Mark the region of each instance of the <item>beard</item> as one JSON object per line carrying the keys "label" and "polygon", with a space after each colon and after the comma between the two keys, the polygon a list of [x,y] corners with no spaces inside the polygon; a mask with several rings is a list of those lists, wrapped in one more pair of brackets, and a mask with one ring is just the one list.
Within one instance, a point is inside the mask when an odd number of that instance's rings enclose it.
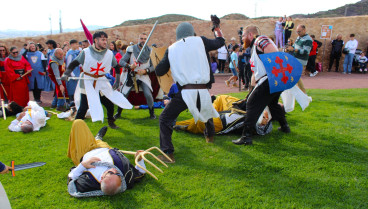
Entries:
{"label": "beard", "polygon": [[244,49],[246,49],[251,46],[251,39],[250,41],[247,37],[244,42]]}

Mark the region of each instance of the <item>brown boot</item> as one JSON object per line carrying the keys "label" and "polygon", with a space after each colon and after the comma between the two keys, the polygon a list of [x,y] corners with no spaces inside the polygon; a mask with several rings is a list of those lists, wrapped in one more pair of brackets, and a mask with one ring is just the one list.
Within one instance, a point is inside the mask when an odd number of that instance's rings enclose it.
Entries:
{"label": "brown boot", "polygon": [[167,154],[167,155],[171,160],[171,161],[168,159],[163,155],[156,156],[159,158],[159,159],[166,163],[175,163],[175,160],[174,155],[172,152],[171,154]]}
{"label": "brown boot", "polygon": [[118,129],[119,127],[114,123],[115,121],[115,119],[108,119],[108,124],[110,128],[114,129]]}

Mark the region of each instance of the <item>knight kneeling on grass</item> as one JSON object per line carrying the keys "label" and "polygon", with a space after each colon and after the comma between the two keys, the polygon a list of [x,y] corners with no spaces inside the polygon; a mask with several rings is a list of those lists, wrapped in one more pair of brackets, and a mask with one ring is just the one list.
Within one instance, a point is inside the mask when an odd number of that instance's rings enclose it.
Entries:
{"label": "knight kneeling on grass", "polygon": [[47,112],[35,102],[31,101],[27,103],[27,107],[24,108],[22,112],[18,114],[16,119],[12,121],[8,128],[10,131],[28,133],[34,131],[38,131],[43,127],[46,125],[46,120],[50,119],[47,116]]}
{"label": "knight kneeling on grass", "polygon": [[[111,148],[107,143],[102,140],[107,130],[106,126],[101,129],[95,137],[94,137],[86,124],[83,120],[77,119],[73,123],[69,139],[68,152],[68,156],[76,166],[72,168],[68,176],[68,191],[71,196],[76,197],[87,197],[107,195],[115,195],[133,187],[135,183],[139,182],[146,173],[153,175],[146,169],[143,158],[146,160],[143,154],[149,152],[141,150],[136,152],[121,151],[115,148]],[[135,154],[136,167],[132,165],[123,153]],[[149,162],[152,166],[152,162],[146,161]]]}

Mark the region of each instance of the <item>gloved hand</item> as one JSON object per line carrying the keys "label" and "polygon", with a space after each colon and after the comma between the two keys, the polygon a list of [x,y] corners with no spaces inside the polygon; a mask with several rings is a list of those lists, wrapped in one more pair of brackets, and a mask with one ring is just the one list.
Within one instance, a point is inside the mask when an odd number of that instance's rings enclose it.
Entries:
{"label": "gloved hand", "polygon": [[71,74],[72,71],[66,70],[61,77],[62,82],[63,81],[67,81],[68,79],[69,76],[70,78]]}
{"label": "gloved hand", "polygon": [[116,74],[116,75],[115,81],[112,87],[114,91],[115,90],[118,89],[120,84],[120,74]]}
{"label": "gloved hand", "polygon": [[212,31],[213,33],[215,29],[215,28],[219,28],[220,26],[220,19],[215,15],[211,15],[211,20],[213,24]]}

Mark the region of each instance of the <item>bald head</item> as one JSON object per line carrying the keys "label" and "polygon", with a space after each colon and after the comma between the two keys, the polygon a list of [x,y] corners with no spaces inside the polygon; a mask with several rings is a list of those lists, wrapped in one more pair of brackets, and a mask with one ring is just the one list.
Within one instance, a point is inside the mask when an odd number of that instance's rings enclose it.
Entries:
{"label": "bald head", "polygon": [[33,124],[31,122],[28,121],[24,122],[21,126],[21,131],[24,133],[28,133],[33,131]]}
{"label": "bald head", "polygon": [[106,177],[101,181],[101,191],[105,193],[103,194],[110,195],[114,195],[120,192],[121,190],[121,179],[119,176],[115,175],[110,175]]}
{"label": "bald head", "polygon": [[63,59],[64,52],[63,51],[61,48],[56,48],[54,54],[55,57],[61,60]]}
{"label": "bald head", "polygon": [[306,29],[305,25],[298,25],[296,30],[297,34],[301,37],[305,35],[306,33]]}

